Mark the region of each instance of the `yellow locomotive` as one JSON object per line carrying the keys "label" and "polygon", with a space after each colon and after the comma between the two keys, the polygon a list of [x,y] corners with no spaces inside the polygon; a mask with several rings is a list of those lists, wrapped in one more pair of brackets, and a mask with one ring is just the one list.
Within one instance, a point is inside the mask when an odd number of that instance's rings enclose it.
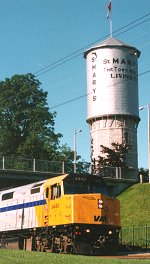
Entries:
{"label": "yellow locomotive", "polygon": [[13,248],[17,246],[21,249],[53,252],[81,254],[92,254],[115,253],[118,243],[119,231],[121,227],[120,220],[120,206],[118,200],[107,195],[107,187],[99,176],[81,175],[63,175],[42,181],[3,191],[0,192],[0,243],[1,247],[9,248]]}

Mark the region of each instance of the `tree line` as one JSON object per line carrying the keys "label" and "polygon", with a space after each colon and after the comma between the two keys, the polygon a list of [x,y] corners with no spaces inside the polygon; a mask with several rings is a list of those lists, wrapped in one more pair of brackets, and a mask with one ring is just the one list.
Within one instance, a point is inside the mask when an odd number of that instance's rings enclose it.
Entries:
{"label": "tree line", "polygon": [[[73,158],[74,156],[73,152],[67,144],[61,145],[60,142],[62,135],[61,133],[55,133],[55,124],[56,112],[50,112],[48,107],[47,100],[47,95],[48,93],[41,88],[41,83],[37,80],[33,74],[26,74],[24,75],[15,75],[0,82],[0,151],[1,155],[6,156],[21,156],[31,158],[51,160],[66,160],[69,162],[73,162]],[[77,155],[77,159],[81,158]]]}

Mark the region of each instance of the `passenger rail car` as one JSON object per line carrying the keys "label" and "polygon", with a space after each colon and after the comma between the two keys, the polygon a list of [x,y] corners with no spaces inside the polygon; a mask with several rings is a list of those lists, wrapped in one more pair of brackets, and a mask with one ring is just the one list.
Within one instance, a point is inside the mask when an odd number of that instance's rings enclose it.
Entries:
{"label": "passenger rail car", "polygon": [[117,249],[120,226],[120,209],[118,200],[107,195],[107,188],[100,177],[96,176],[77,175],[71,176],[67,174],[15,188],[0,191],[0,246],[4,248],[16,248],[28,250],[82,254],[94,254],[113,253]]}

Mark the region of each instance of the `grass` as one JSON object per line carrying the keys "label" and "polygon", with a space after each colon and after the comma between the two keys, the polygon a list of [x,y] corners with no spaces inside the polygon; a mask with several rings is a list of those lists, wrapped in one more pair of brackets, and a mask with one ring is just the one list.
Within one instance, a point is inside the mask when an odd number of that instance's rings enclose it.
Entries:
{"label": "grass", "polygon": [[0,264],[42,264],[40,263],[47,264],[69,264],[67,263],[76,264],[104,264],[143,264],[150,263],[150,260],[143,260],[115,259],[103,258],[86,256],[72,255],[55,254],[47,253],[33,252],[14,250],[6,250],[1,249],[0,252]]}
{"label": "grass", "polygon": [[149,213],[150,207],[150,198],[149,200],[150,194],[150,185],[149,183],[145,183],[143,184],[136,184],[132,186],[125,191],[117,197],[120,201],[121,207],[121,223],[123,227],[139,226],[143,226],[146,225],[150,226],[150,211]]}

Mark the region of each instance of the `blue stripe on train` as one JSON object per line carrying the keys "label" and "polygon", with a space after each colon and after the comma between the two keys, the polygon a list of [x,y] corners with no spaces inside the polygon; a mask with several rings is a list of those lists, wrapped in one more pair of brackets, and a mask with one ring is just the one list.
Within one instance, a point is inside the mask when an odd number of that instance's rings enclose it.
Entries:
{"label": "blue stripe on train", "polygon": [[46,204],[46,200],[44,199],[42,200],[34,201],[25,203],[19,204],[8,206],[1,208],[0,207],[0,212],[5,212],[15,210],[26,208],[37,206],[44,205]]}

